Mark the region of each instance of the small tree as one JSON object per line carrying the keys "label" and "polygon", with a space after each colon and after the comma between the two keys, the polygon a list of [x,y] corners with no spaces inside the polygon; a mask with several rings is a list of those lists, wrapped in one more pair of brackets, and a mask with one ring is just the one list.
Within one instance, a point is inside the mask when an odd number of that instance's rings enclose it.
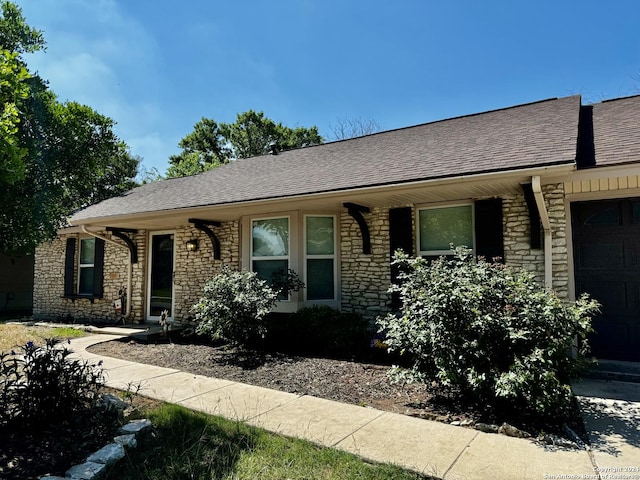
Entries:
{"label": "small tree", "polygon": [[481,402],[496,406],[506,403],[518,405],[541,414],[560,413],[568,404],[572,396],[567,378],[576,364],[571,352],[574,339],[580,339],[579,356],[587,353],[586,335],[591,331],[591,316],[598,311],[598,303],[583,296],[573,304],[564,303],[553,292],[539,288],[530,272],[475,259],[469,249],[458,248],[453,257],[430,261],[422,258],[412,259],[401,253],[396,254],[394,263],[401,267],[400,285],[394,285],[391,290],[399,292],[403,305],[400,311],[377,320],[380,329],[385,332],[389,349],[409,358],[410,369],[393,369],[394,376],[416,381],[437,381],[443,386],[471,396]]}

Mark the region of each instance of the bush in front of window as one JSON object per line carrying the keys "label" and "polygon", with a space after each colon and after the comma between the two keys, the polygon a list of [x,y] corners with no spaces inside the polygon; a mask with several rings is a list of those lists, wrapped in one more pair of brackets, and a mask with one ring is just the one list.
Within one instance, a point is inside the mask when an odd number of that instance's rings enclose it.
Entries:
{"label": "bush in front of window", "polygon": [[222,340],[240,344],[247,344],[265,336],[266,330],[266,323],[265,318],[275,305],[278,297],[279,291],[273,288],[265,281],[259,278],[255,272],[243,271],[236,271],[224,266],[219,274],[207,283],[204,287],[202,296],[199,301],[193,308],[196,324],[196,333],[207,336],[215,341]]}
{"label": "bush in front of window", "polygon": [[285,299],[293,292],[299,291],[305,287],[305,283],[300,279],[298,274],[293,269],[280,269],[272,272],[270,284],[273,289],[277,291],[280,299]]}
{"label": "bush in front of window", "polygon": [[[394,368],[391,373],[393,378],[425,382],[436,382],[447,391],[460,393],[480,403],[499,408],[522,408],[539,415],[563,415],[570,404],[572,396],[568,382],[588,350],[586,336],[591,330],[591,317],[598,312],[599,304],[585,295],[572,304],[564,303],[553,292],[540,287],[530,272],[475,259],[470,249],[457,248],[454,256],[430,261],[421,258],[413,259],[398,251],[393,261],[401,268],[400,285],[392,286],[391,291],[399,292],[402,302],[401,310],[376,320],[390,351],[399,353],[408,360],[410,367],[406,369]],[[576,357],[571,354],[575,339],[579,339]]]}
{"label": "bush in front of window", "polygon": [[368,351],[371,332],[369,322],[360,315],[341,311],[326,305],[314,305],[299,309],[295,314],[272,314],[268,320],[267,347],[303,355],[320,355],[337,358],[351,358],[360,356]]}

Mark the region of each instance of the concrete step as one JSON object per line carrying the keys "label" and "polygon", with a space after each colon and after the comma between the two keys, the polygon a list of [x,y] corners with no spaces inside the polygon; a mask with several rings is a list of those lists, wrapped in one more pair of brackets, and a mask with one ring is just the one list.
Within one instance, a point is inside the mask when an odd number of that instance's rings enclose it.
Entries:
{"label": "concrete step", "polygon": [[608,360],[598,360],[597,366],[587,371],[583,375],[584,377],[589,378],[605,380],[629,382],[636,383],[640,383],[640,363],[636,362],[631,362]]}

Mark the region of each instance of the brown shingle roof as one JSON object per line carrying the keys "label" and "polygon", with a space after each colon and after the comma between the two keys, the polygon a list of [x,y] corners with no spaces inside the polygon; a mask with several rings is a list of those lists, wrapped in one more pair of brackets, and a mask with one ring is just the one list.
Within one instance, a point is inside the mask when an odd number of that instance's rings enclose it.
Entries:
{"label": "brown shingle roof", "polygon": [[200,206],[225,204],[384,185],[549,165],[575,162],[580,96],[571,96],[384,132],[363,137],[283,152],[278,154],[242,159],[199,175],[151,183],[134,189],[121,196],[107,200],[75,213],[71,219],[73,223],[108,216],[162,211]]}
{"label": "brown shingle roof", "polygon": [[595,166],[603,166],[640,161],[640,96],[635,96],[606,101],[593,106],[593,133],[595,152]]}

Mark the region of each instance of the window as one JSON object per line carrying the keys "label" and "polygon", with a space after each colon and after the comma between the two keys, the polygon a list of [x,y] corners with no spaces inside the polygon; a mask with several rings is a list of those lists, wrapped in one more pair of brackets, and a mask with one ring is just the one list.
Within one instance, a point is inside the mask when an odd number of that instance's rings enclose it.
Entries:
{"label": "window", "polygon": [[450,244],[455,247],[463,245],[474,250],[474,218],[472,204],[455,206],[424,208],[418,211],[419,236],[418,245],[419,255],[426,256],[447,255],[451,253]]}
{"label": "window", "polygon": [[336,219],[332,216],[305,216],[305,250],[306,264],[305,279],[307,300],[335,300],[335,295],[335,231],[334,224]]}
{"label": "window", "polygon": [[306,302],[310,304],[320,303],[339,308],[339,263],[340,259],[338,238],[339,228],[339,217],[332,212],[324,212],[306,213],[298,211],[285,211],[262,217],[244,217],[242,221],[242,267],[257,273],[259,277],[271,283],[281,280],[280,274],[292,269],[306,285],[299,291],[291,292],[289,296],[281,295],[274,311],[283,312],[293,312]]}
{"label": "window", "polygon": [[290,229],[288,216],[280,218],[276,218],[253,220],[251,226],[251,270],[257,273],[259,277],[271,283],[275,274],[288,271],[290,263],[290,254],[289,235]]}
{"label": "window", "polygon": [[78,297],[97,299],[103,298],[104,256],[105,244],[104,240],[92,237],[79,239],[71,237],[66,240],[64,271],[64,297],[74,299]]}
{"label": "window", "polygon": [[92,295],[94,291],[94,279],[95,257],[95,238],[87,238],[80,241],[79,263],[78,286],[78,295]]}

